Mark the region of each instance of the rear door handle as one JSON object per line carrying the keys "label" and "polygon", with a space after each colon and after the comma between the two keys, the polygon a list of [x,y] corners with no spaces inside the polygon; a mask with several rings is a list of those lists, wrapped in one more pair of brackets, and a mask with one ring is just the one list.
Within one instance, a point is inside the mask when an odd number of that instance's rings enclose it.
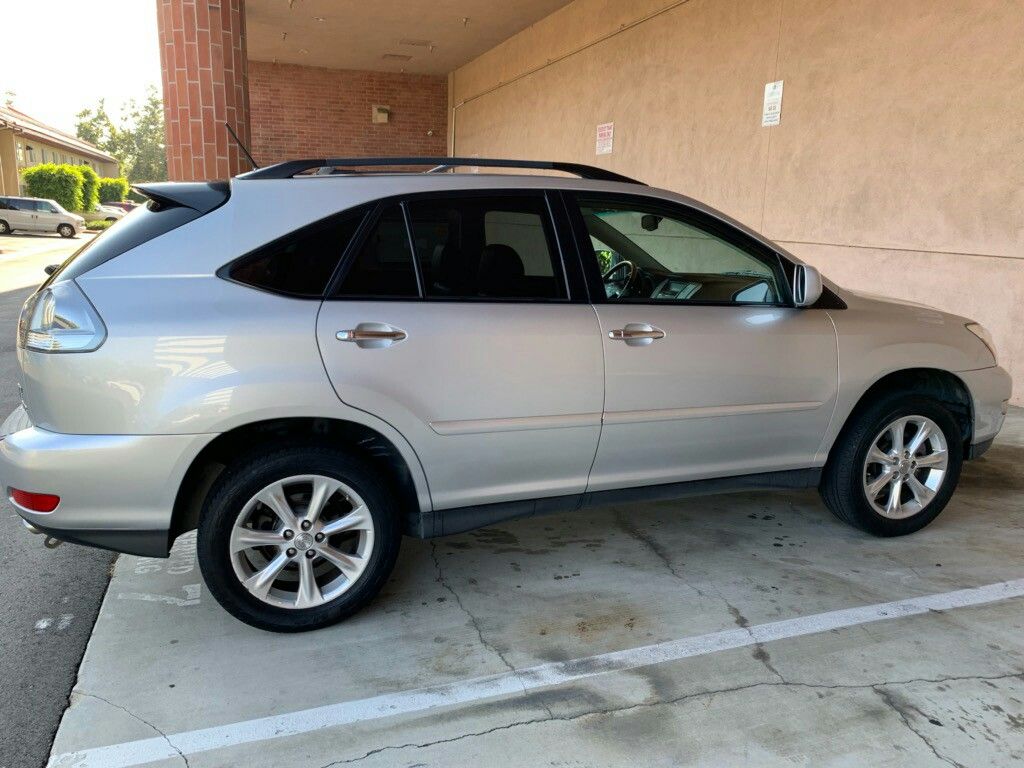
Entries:
{"label": "rear door handle", "polygon": [[648,324],[642,323],[630,323],[623,328],[609,331],[608,335],[611,340],[623,341],[629,346],[646,346],[657,340],[663,339],[666,335],[664,331]]}
{"label": "rear door handle", "polygon": [[383,323],[364,322],[351,329],[338,331],[336,335],[337,340],[354,343],[361,348],[371,349],[388,347],[405,340],[407,336],[406,332],[402,330]]}

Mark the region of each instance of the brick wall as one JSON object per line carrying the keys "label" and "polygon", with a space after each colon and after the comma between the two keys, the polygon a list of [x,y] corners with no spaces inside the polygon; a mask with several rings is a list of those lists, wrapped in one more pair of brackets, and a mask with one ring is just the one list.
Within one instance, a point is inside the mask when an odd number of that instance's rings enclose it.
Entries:
{"label": "brick wall", "polygon": [[[445,77],[334,69],[249,61],[248,68],[252,151],[257,161],[262,164],[303,157],[417,155],[446,156],[447,104],[447,81]],[[371,107],[374,103],[391,107],[391,115],[388,124],[372,124]]]}
{"label": "brick wall", "polygon": [[225,178],[250,168],[228,136],[223,123],[230,123],[244,143],[248,138],[248,90],[246,81],[245,14],[242,0],[161,0],[157,6],[168,168],[169,179],[183,181]]}

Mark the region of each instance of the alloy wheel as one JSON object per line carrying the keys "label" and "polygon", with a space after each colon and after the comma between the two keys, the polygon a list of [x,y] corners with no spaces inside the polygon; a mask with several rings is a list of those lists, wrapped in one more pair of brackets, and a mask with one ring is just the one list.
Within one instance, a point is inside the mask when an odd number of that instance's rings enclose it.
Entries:
{"label": "alloy wheel", "polygon": [[940,427],[933,421],[924,416],[912,415],[895,419],[876,435],[867,453],[862,472],[864,494],[874,510],[887,518],[901,519],[913,516],[927,507],[939,492],[947,475],[949,460],[946,438]]}
{"label": "alloy wheel", "polygon": [[236,517],[229,539],[229,552],[235,575],[250,594],[267,604],[288,609],[307,609],[324,605],[349,590],[366,570],[373,548],[375,529],[369,509],[354,489],[337,479],[321,475],[297,475],[269,484],[253,496]]}

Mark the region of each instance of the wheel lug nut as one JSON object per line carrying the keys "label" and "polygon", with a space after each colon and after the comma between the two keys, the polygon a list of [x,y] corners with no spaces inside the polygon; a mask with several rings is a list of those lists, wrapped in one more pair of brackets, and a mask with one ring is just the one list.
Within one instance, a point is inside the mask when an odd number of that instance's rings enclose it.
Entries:
{"label": "wheel lug nut", "polygon": [[301,527],[303,531],[307,531],[312,527],[312,523],[308,520],[303,520],[301,523]]}
{"label": "wheel lug nut", "polygon": [[283,531],[283,537],[287,540],[289,540],[293,538],[294,534],[293,530],[287,529]]}
{"label": "wheel lug nut", "polygon": [[294,557],[298,551],[294,548],[288,548],[287,552],[286,553],[288,557]]}
{"label": "wheel lug nut", "polygon": [[310,559],[315,558],[316,554],[315,550],[311,549],[310,549],[305,552],[307,558]]}
{"label": "wheel lug nut", "polygon": [[322,533],[317,533],[314,538],[317,543],[323,542],[326,536]]}

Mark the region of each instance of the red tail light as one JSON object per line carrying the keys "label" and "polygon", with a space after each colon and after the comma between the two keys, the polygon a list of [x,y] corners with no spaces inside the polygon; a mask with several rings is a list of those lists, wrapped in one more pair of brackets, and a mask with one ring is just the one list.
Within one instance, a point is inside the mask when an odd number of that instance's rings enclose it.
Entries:
{"label": "red tail light", "polygon": [[56,495],[40,493],[29,492],[14,488],[9,488],[9,496],[12,502],[19,506],[34,512],[45,513],[51,512],[57,507],[60,502],[60,497]]}

